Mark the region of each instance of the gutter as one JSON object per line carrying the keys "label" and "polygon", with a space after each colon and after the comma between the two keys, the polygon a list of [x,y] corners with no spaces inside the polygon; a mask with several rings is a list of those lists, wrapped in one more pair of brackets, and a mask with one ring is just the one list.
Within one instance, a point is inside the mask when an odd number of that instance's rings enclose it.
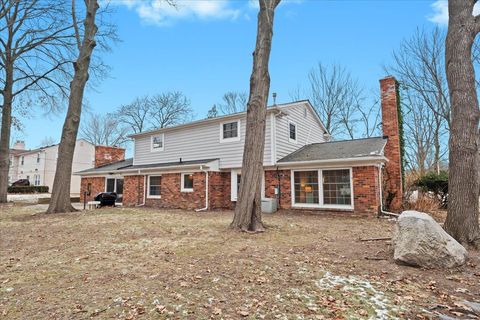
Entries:
{"label": "gutter", "polygon": [[205,182],[205,207],[203,208],[197,209],[194,211],[199,212],[208,210],[209,204],[209,200],[208,196],[209,192],[209,186],[208,171],[203,169],[203,165],[201,165],[200,168],[201,171],[205,173],[206,177]]}
{"label": "gutter", "polygon": [[348,162],[362,162],[366,161],[375,162],[381,161],[382,162],[388,161],[388,159],[384,156],[369,156],[367,157],[359,157],[351,158],[335,159],[315,160],[301,161],[281,162],[277,162],[277,166],[283,166],[302,165],[306,165],[313,164],[311,165],[320,164],[326,164],[330,163],[334,164]]}

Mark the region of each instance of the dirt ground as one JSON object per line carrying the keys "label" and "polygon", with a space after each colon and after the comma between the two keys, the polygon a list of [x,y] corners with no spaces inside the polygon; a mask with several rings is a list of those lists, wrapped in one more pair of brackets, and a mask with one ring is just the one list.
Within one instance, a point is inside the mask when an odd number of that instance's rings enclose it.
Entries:
{"label": "dirt ground", "polygon": [[390,220],[304,214],[286,212],[263,216],[269,230],[261,234],[246,234],[227,229],[232,217],[232,212],[195,213],[191,212],[125,208],[103,209],[81,213],[57,215],[35,214],[35,207],[0,206],[0,318],[11,319],[171,319],[423,319],[438,318],[440,313],[447,315],[443,319],[471,319],[477,317],[474,303],[480,301],[480,261],[478,252],[472,252],[468,263],[463,269],[446,271],[419,269],[393,264],[390,240],[359,241],[366,238],[390,237],[394,221]]}

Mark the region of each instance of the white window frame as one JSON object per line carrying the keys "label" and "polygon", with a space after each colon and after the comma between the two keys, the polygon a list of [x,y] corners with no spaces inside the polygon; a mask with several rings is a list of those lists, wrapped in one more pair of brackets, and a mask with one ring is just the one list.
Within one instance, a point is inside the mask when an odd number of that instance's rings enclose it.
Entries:
{"label": "white window frame", "polygon": [[[241,123],[240,119],[236,120],[230,121],[225,121],[221,123],[220,124],[220,143],[222,143],[240,141],[241,127]],[[233,123],[236,122],[237,124],[237,137],[225,138],[223,136],[223,125],[226,124]]]}
{"label": "white window frame", "polygon": [[[114,181],[114,190],[113,192],[117,193],[117,180],[124,180],[124,176],[114,175],[112,176],[106,176],[105,179],[105,192],[107,192],[107,183],[108,179],[113,179]],[[122,194],[123,196],[123,193]]]}
{"label": "white window frame", "polygon": [[[150,139],[150,148],[151,152],[159,152],[164,151],[165,145],[165,137],[164,133],[160,133],[162,134],[156,134],[151,136]],[[162,147],[160,148],[154,148],[153,145],[153,141],[155,137],[161,137],[162,139]]]}
{"label": "white window frame", "polygon": [[[342,167],[338,168],[331,168],[317,169],[313,168],[307,169],[291,169],[291,199],[292,207],[297,208],[312,208],[331,209],[350,210],[354,210],[354,189],[353,182],[352,167]],[[324,204],[323,189],[323,171],[330,171],[333,170],[349,170],[351,195],[351,205],[338,205]],[[303,171],[317,171],[318,176],[319,190],[319,204],[295,203],[295,197],[294,172],[300,172]]]}
{"label": "white window frame", "polygon": [[[236,186],[238,182],[238,175],[242,174],[240,169],[236,170],[231,170],[231,201],[237,201],[238,199],[238,192]],[[261,192],[261,196],[262,200],[266,199],[265,194],[265,171],[262,172]]]}
{"label": "white window frame", "polygon": [[184,176],[187,175],[192,175],[192,179],[194,183],[194,181],[193,177],[194,173],[188,172],[182,172],[181,175],[181,192],[193,192],[194,190],[193,186],[192,184],[192,188],[185,188],[184,185]]}
{"label": "white window frame", "polygon": [[151,195],[150,192],[150,178],[153,177],[162,177],[162,175],[150,175],[148,176],[147,177],[147,198],[152,199],[160,199],[161,197],[161,192],[160,190],[160,195]]}
{"label": "white window frame", "polygon": [[[289,120],[287,123],[288,123],[287,127],[287,131],[289,142],[293,143],[297,143],[298,139],[298,127],[296,123],[292,121]],[[290,126],[291,124],[295,126],[295,139],[291,139],[290,134]]]}

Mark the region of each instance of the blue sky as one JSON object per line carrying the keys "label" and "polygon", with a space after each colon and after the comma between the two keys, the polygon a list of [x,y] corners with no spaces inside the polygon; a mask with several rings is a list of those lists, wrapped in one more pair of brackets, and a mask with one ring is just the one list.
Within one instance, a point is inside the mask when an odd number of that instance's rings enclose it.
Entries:
{"label": "blue sky", "polygon": [[[85,92],[92,112],[110,112],[122,104],[128,103],[138,96],[176,90],[182,91],[190,99],[196,118],[203,118],[213,104],[220,101],[223,94],[228,91],[248,91],[256,29],[256,19],[257,9],[254,2],[221,0],[206,1],[180,0],[181,7],[176,11],[158,4],[155,0],[113,0],[116,11],[111,18],[118,26],[118,32],[122,42],[114,45],[112,52],[104,55],[104,59],[112,69],[109,77],[101,82],[95,89]],[[390,62],[392,51],[397,48],[403,39],[411,36],[417,27],[432,27],[436,24],[444,25],[446,21],[446,1],[398,0],[355,1],[291,0],[285,2],[277,9],[270,65],[271,92],[277,92],[277,103],[290,101],[289,93],[300,85],[305,84],[308,71],[319,62],[326,64],[338,63],[349,69],[367,91],[378,86],[378,80],[385,76],[382,66]],[[45,116],[41,111],[34,116],[24,121],[26,131],[14,134],[14,138],[26,139],[27,148],[38,147],[44,137],[51,137],[59,141],[65,113]]]}

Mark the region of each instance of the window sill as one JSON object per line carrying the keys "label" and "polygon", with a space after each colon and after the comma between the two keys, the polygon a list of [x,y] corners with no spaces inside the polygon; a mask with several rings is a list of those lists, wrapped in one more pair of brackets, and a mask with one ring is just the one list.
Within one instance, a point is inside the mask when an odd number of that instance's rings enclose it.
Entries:
{"label": "window sill", "polygon": [[161,196],[152,196],[148,195],[147,198],[148,199],[161,199]]}
{"label": "window sill", "polygon": [[191,193],[195,190],[191,189],[181,189],[181,192],[190,193]]}
{"label": "window sill", "polygon": [[238,137],[234,137],[236,138],[222,138],[220,139],[220,143],[226,143],[235,142],[239,142],[240,140],[240,138]]}
{"label": "window sill", "polygon": [[292,208],[307,209],[316,209],[335,210],[340,210],[353,211],[354,207],[350,205],[327,205],[309,204],[292,204]]}

